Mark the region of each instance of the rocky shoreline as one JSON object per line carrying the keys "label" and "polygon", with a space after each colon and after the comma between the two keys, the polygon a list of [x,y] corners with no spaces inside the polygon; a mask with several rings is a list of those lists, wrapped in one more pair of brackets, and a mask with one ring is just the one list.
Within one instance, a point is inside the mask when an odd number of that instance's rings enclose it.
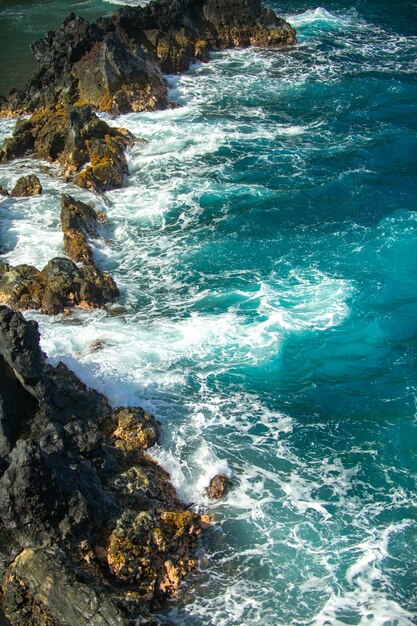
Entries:
{"label": "rocky shoreline", "polygon": [[[0,260],[0,605],[12,626],[119,625],[159,624],[152,614],[164,600],[174,597],[184,576],[196,565],[195,553],[202,530],[210,523],[208,517],[189,510],[178,498],[166,472],[145,453],[160,439],[158,421],[138,407],[112,408],[104,396],[84,385],[64,364],[49,365],[39,346],[37,323],[26,321],[20,311],[34,308],[46,314],[69,313],[75,307],[104,307],[120,295],[115,281],[96,266],[90,240],[103,236],[106,218],[90,205],[65,194],[60,198],[64,257],[52,258],[42,270],[29,265],[10,266]],[[71,13],[59,29],[31,45],[40,68],[23,91],[13,91],[0,101],[0,115],[31,115],[18,121],[12,137],[6,140],[0,151],[0,163],[30,155],[60,164],[60,175],[82,188],[98,194],[123,185],[128,172],[125,151],[136,139],[127,130],[110,127],[95,111],[115,114],[172,107],[163,74],[186,71],[192,61],[209,61],[209,51],[248,45],[277,48],[295,43],[295,30],[257,0],[155,0],[145,7],[126,7],[92,25]],[[43,193],[37,177],[26,177],[12,190],[12,197]],[[228,477],[218,476],[207,486],[207,497],[218,498],[227,493]]]}
{"label": "rocky shoreline", "polygon": [[118,625],[158,623],[148,615],[163,599],[174,596],[183,577],[195,564],[194,554],[200,534],[208,519],[187,509],[177,496],[167,473],[144,452],[159,440],[159,425],[151,415],[136,407],[112,408],[104,396],[86,386],[61,362],[55,367],[48,365],[40,348],[37,324],[6,307],[0,307],[0,544],[1,602],[3,610],[13,625],[41,624]]}

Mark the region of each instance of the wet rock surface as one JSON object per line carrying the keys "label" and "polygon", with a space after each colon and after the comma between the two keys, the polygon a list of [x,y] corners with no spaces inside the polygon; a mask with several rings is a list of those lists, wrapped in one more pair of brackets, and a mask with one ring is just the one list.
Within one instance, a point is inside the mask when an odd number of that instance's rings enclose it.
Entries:
{"label": "wet rock surface", "polygon": [[42,39],[32,44],[32,51],[39,64],[39,69],[24,90],[16,91],[0,101],[4,114],[29,112],[63,102],[67,104],[89,103],[101,111],[120,113],[165,108],[169,106],[167,86],[161,73],[177,73],[186,70],[194,60],[207,61],[211,50],[250,45],[274,48],[295,44],[295,32],[285,20],[278,18],[272,10],[263,8],[259,0],[155,0],[144,7],[124,7],[108,18],[102,18],[93,25],[71,13],[56,32],[50,32]]}
{"label": "wet rock surface", "polygon": [[67,194],[63,194],[61,200],[61,223],[64,236],[64,252],[74,261],[78,263],[93,263],[93,253],[92,248],[89,242],[89,237],[96,238],[100,236],[100,224],[98,215],[92,206],[83,202],[76,200]]}
{"label": "wet rock surface", "polygon": [[[117,625],[158,624],[149,611],[164,599],[175,595],[181,580],[195,564],[194,553],[203,525],[203,519],[185,507],[178,498],[167,474],[144,451],[159,438],[159,426],[153,417],[138,407],[124,407],[114,410],[103,395],[87,387],[62,363],[55,367],[48,365],[40,348],[37,323],[25,321],[22,315],[2,306],[0,310],[0,366],[7,375],[8,386],[0,385],[0,441],[7,443],[0,447],[0,604],[12,626]],[[15,411],[12,406],[12,400],[18,403]]]}
{"label": "wet rock surface", "polygon": [[23,176],[18,179],[10,195],[13,197],[23,197],[40,195],[42,192],[42,187],[39,179],[36,175],[32,174],[27,176]]}
{"label": "wet rock surface", "polygon": [[106,303],[114,301],[119,295],[119,291],[115,282],[112,277],[98,269],[95,265],[91,264],[79,267],[71,259],[57,257],[50,260],[41,271],[30,265],[24,265],[11,266],[0,261],[0,303],[5,304],[16,310],[36,309],[44,313],[54,315],[68,310],[74,307],[92,308],[103,307]]}
{"label": "wet rock surface", "polygon": [[220,499],[226,495],[228,491],[230,486],[230,482],[229,478],[225,475],[215,475],[211,480],[206,490],[207,496],[211,499],[216,500]]}
{"label": "wet rock surface", "polygon": [[0,163],[30,155],[61,164],[63,175],[81,187],[97,191],[103,191],[122,186],[128,170],[124,151],[133,140],[133,136],[125,129],[112,128],[103,120],[99,119],[90,106],[64,106],[60,105],[37,111],[28,119],[18,120],[12,137],[6,139],[0,152]]}
{"label": "wet rock surface", "polygon": [[37,309],[44,313],[52,315],[68,311],[74,307],[93,308],[102,307],[118,298],[119,292],[117,285],[111,276],[103,272],[96,266],[90,238],[100,236],[100,224],[106,219],[102,212],[97,213],[92,206],[75,199],[67,194],[63,194],[61,200],[61,221],[64,238],[63,250],[70,258],[55,257],[41,270],[26,264],[11,266],[0,260],[0,304],[5,304],[16,310]]}

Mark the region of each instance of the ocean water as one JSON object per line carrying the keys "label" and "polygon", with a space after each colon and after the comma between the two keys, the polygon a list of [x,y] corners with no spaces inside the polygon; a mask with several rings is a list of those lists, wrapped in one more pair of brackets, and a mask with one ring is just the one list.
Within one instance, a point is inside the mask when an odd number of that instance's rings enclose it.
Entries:
{"label": "ocean water", "polygon": [[[149,140],[128,150],[130,174],[126,187],[100,197],[59,181],[47,164],[26,159],[0,167],[0,184],[10,187],[22,172],[38,172],[46,193],[35,199],[0,199],[0,222],[3,257],[12,263],[29,262],[40,267],[63,249],[59,227],[60,195],[64,190],[107,211],[109,239],[96,241],[97,260],[117,280],[122,292],[119,307],[62,318],[27,313],[39,322],[43,347],[53,363],[63,359],[86,382],[106,393],[114,404],[138,404],[152,411],[163,424],[163,442],[151,452],[169,472],[183,499],[197,510],[209,511],[218,523],[203,536],[198,569],[189,576],[177,601],[165,606],[160,616],[164,623],[194,626],[269,626],[312,625],[408,626],[417,623],[417,428],[416,409],[417,371],[417,164],[417,2],[329,2],[322,6],[291,0],[271,4],[297,28],[299,45],[287,51],[235,50],[213,54],[211,63],[192,67],[186,75],[168,78],[177,109],[158,113],[132,114],[108,121]],[[203,493],[210,478],[219,471],[230,475],[233,487],[225,500],[211,504]],[[13,129],[13,120],[0,121],[0,141]],[[104,349],[91,354],[87,347],[98,338]],[[102,13],[112,5],[96,1],[90,8]],[[18,19],[10,2],[5,26]],[[40,10],[37,3],[28,1],[29,11]],[[64,13],[63,2],[52,3]]]}

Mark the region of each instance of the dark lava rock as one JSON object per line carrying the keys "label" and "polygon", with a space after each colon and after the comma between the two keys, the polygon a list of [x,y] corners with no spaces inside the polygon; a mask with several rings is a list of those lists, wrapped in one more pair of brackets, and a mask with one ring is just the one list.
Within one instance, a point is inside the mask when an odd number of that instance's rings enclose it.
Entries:
{"label": "dark lava rock", "polygon": [[174,73],[185,71],[194,60],[207,61],[211,50],[250,45],[273,48],[295,44],[295,32],[288,23],[277,17],[272,10],[263,8],[260,0],[155,0],[144,7],[123,7],[111,17],[101,19],[94,25],[71,13],[56,32],[50,32],[42,39],[32,44],[32,51],[39,64],[39,69],[24,90],[11,92],[8,98],[0,99],[0,107],[4,114],[28,112],[60,103],[71,104],[90,103],[99,110],[117,113],[165,108],[169,105],[166,85],[161,72]]}
{"label": "dark lava rock", "polygon": [[18,179],[10,195],[13,197],[23,197],[41,195],[42,191],[42,187],[39,179],[36,175],[32,174],[27,176],[23,176]]}
{"label": "dark lava rock", "polygon": [[107,303],[115,300],[119,295],[118,288],[112,277],[104,273],[93,265],[86,265],[80,268],[70,259],[56,257],[48,262],[46,266],[40,271],[29,265],[10,266],[0,261],[0,303],[6,304],[16,310],[39,309],[44,313],[53,315],[63,312],[76,306],[87,308],[102,307]]}
{"label": "dark lava rock", "polygon": [[63,194],[61,200],[61,223],[64,236],[64,251],[71,259],[77,263],[93,263],[93,251],[88,241],[88,237],[98,237],[100,233],[99,219],[97,213],[91,205],[76,200],[67,194]]}
{"label": "dark lava rock", "polygon": [[[98,215],[91,206],[64,194],[61,203],[61,219],[64,236],[64,250],[72,259],[55,257],[40,271],[35,267],[23,264],[14,267],[0,261],[0,303],[8,305],[16,310],[37,309],[52,315],[64,312],[74,307],[94,308],[102,306],[117,299],[120,294],[114,279],[96,267],[91,246],[88,241],[89,236],[99,236],[99,221],[103,221],[102,214]],[[74,261],[84,264],[79,267]]]}
{"label": "dark lava rock", "polygon": [[230,481],[226,475],[215,475],[211,480],[206,490],[207,496],[211,499],[217,500],[221,498],[226,495],[230,485]]}
{"label": "dark lava rock", "polygon": [[[134,138],[127,130],[113,128],[97,117],[90,106],[75,106],[67,107],[61,105],[38,111],[28,119],[17,122],[13,135],[5,141],[0,152],[0,163],[30,154],[61,164],[64,175],[83,188],[100,191],[122,186],[128,170],[124,151]],[[87,164],[84,170],[80,169]]]}
{"label": "dark lava rock", "polygon": [[99,110],[120,113],[168,108],[169,104],[167,96],[167,86],[157,62],[152,56],[148,55],[143,47],[137,43],[116,32],[110,32],[87,53],[73,68],[73,76],[78,79],[77,90],[79,99],[94,105]]}
{"label": "dark lava rock", "polygon": [[175,595],[181,580],[195,564],[194,554],[204,522],[203,518],[188,510],[178,498],[167,473],[142,452],[158,439],[158,427],[156,419],[138,407],[123,407],[113,410],[104,396],[86,386],[62,363],[55,367],[47,364],[45,355],[40,351],[37,325],[5,307],[0,307],[0,406],[3,410],[0,425],[0,605],[12,626],[88,626],[128,626],[159,623],[150,613],[151,604]]}

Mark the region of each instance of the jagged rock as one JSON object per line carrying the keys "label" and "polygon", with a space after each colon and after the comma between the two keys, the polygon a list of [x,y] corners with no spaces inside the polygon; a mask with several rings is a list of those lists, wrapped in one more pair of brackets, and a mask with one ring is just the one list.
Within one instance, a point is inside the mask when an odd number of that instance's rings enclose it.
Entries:
{"label": "jagged rock", "polygon": [[[116,527],[110,537],[107,548],[107,562],[111,572],[125,583],[134,585],[144,597],[174,596],[177,591],[181,580],[195,564],[192,554],[196,548],[201,530],[201,522],[199,516],[190,511],[166,512],[142,511],[138,514],[128,509],[119,517]],[[190,543],[189,537],[194,538]]]}
{"label": "jagged rock", "polygon": [[[0,458],[4,459],[12,450],[18,438],[27,427],[39,407],[38,399],[42,397],[43,391],[39,384],[41,379],[44,358],[39,346],[39,336],[36,324],[24,322],[22,316],[16,315],[9,309],[0,306],[0,453]],[[4,472],[5,466],[0,471]]]}
{"label": "jagged rock", "polygon": [[159,427],[157,422],[154,417],[142,409],[137,407],[125,407],[114,413],[113,418],[117,424],[113,434],[116,440],[116,446],[120,447],[129,452],[136,450],[145,450],[155,445],[159,438]]}
{"label": "jagged rock", "polygon": [[[113,128],[97,117],[90,106],[58,106],[38,111],[27,120],[18,121],[12,137],[6,140],[0,152],[0,162],[6,162],[11,159],[22,157],[29,153],[51,161],[57,161],[61,164],[63,173],[76,184],[87,189],[102,191],[121,186],[128,171],[124,151],[134,138],[127,130]],[[80,171],[83,166],[86,166],[84,170]]]}
{"label": "jagged rock", "polygon": [[64,252],[74,261],[78,263],[93,263],[93,252],[91,247],[87,241],[88,237],[99,237],[99,222],[97,214],[91,205],[76,200],[67,194],[63,194],[61,200],[61,223],[64,236]]}
{"label": "jagged rock", "polygon": [[18,179],[10,195],[13,197],[23,197],[41,195],[42,191],[42,187],[39,179],[36,175],[32,174],[27,176],[23,176]]}
{"label": "jagged rock", "polygon": [[114,301],[119,295],[119,291],[112,277],[102,272],[92,264],[80,268],[70,259],[56,257],[48,262],[46,266],[40,271],[29,265],[10,266],[0,261],[0,303],[5,304],[17,310],[38,309],[47,314],[54,315],[67,310],[76,306],[87,308],[102,307],[108,302]]}
{"label": "jagged rock", "polygon": [[209,485],[206,490],[207,496],[211,499],[218,500],[225,496],[229,488],[230,484],[229,478],[225,475],[215,475],[210,481]]}
{"label": "jagged rock", "polygon": [[0,261],[0,303],[9,305],[13,308],[17,308],[22,310],[31,309],[37,309],[41,308],[42,298],[42,293],[44,289],[40,271],[32,266],[24,264],[15,266],[11,266]]}
{"label": "jagged rock", "polygon": [[32,50],[39,64],[39,69],[24,90],[14,92],[0,102],[3,113],[28,112],[62,102],[67,104],[90,103],[100,110],[115,113],[158,109],[169,106],[166,84],[160,72],[172,73],[183,72],[194,60],[207,61],[211,50],[250,45],[276,48],[295,43],[295,30],[271,10],[262,7],[260,0],[156,0],[143,7],[124,7],[108,18],[102,18],[92,25],[73,14],[69,15],[57,31],[32,44]]}
{"label": "jagged rock", "polygon": [[2,520],[8,530],[13,529],[14,536],[20,544],[37,546],[50,541],[64,541],[80,534],[90,537],[95,529],[111,519],[117,511],[116,502],[105,492],[92,463],[85,460],[77,463],[77,455],[63,449],[59,455],[45,453],[34,439],[18,441],[9,456],[10,464],[0,480],[0,508]]}
{"label": "jagged rock", "polygon": [[63,194],[61,198],[61,222],[64,235],[66,231],[73,229],[84,232],[87,236],[96,237],[99,235],[98,217],[92,206],[81,201],[75,199],[67,194]]}
{"label": "jagged rock", "polygon": [[3,607],[13,625],[24,626],[35,623],[44,626],[55,626],[59,624],[70,624],[75,626],[126,626],[126,619],[104,589],[99,592],[90,584],[77,576],[77,572],[61,550],[44,548],[36,550],[28,548],[19,554],[12,566],[5,584]]}
{"label": "jagged rock", "polygon": [[99,110],[120,113],[168,108],[169,104],[166,84],[156,60],[147,54],[143,47],[123,37],[123,42],[117,32],[112,32],[104,36],[103,40],[94,45],[92,49],[74,66],[72,73],[78,81],[77,89],[80,100],[92,104]]}
{"label": "jagged rock", "polygon": [[62,363],[55,367],[47,364],[45,355],[40,351],[37,325],[5,307],[0,307],[0,365],[7,368],[7,385],[0,384],[0,406],[6,406],[13,398],[20,408],[13,435],[2,452],[0,479],[0,604],[12,626],[116,625],[127,626],[159,623],[149,614],[151,604],[175,595],[181,580],[195,564],[194,552],[206,519],[188,510],[178,498],[166,472],[142,452],[158,436],[156,420],[140,408],[124,407],[113,410],[104,396],[86,386]]}
{"label": "jagged rock", "polygon": [[73,306],[80,306],[89,308],[102,306],[107,302],[115,300],[119,294],[117,287],[112,277],[102,272],[93,266],[77,267],[70,259],[56,258],[49,261],[41,273],[41,279],[45,286],[42,299],[41,310],[49,314],[55,314]]}
{"label": "jagged rock", "polygon": [[40,338],[37,325],[34,321],[26,321],[21,314],[15,313],[6,307],[0,307],[0,352],[7,365],[12,368],[22,384],[26,387],[31,386],[33,389],[39,382],[43,373],[44,361],[44,355],[41,350],[39,344]]}
{"label": "jagged rock", "polygon": [[1,186],[0,187],[0,196],[2,196],[9,197],[10,195],[8,191],[6,190],[8,189],[6,189]]}

